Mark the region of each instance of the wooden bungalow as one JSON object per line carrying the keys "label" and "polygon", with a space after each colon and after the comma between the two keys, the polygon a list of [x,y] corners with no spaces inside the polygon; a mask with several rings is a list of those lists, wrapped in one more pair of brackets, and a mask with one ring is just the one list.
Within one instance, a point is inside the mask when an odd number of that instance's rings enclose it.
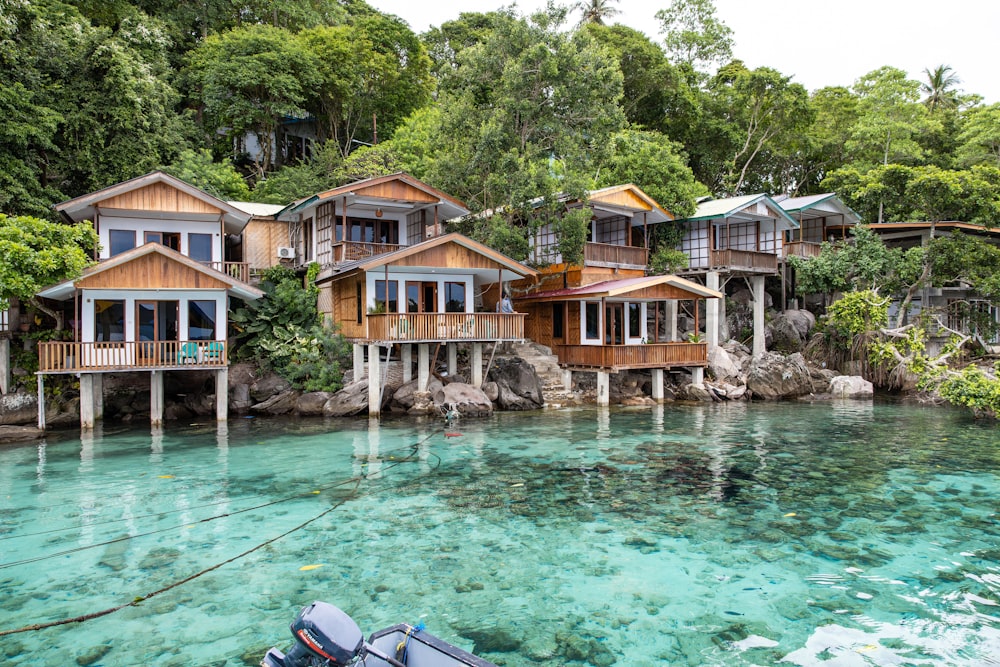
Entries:
{"label": "wooden bungalow", "polygon": [[781,208],[797,222],[797,229],[787,230],[784,242],[783,256],[815,257],[819,254],[822,242],[826,241],[847,239],[850,228],[860,223],[860,216],[851,209],[833,192],[799,197],[776,199]]}
{"label": "wooden bungalow", "polygon": [[[753,296],[753,320],[754,324],[753,351],[755,355],[764,353],[764,280],[766,276],[778,276],[785,234],[799,224],[770,197],[763,193],[701,202],[693,216],[677,221],[685,229],[678,249],[688,255],[689,266],[679,274],[704,283],[708,288],[725,293],[727,283],[734,278],[747,279]],[[708,302],[706,308],[706,337],[709,345],[718,345],[725,316],[725,298]]]}
{"label": "wooden bungalow", "polygon": [[449,372],[454,374],[457,364],[457,344],[464,343],[471,345],[472,385],[482,384],[483,344],[523,340],[525,314],[497,312],[491,305],[498,300],[504,283],[535,276],[534,270],[460,234],[450,233],[363,259],[340,263],[320,274],[317,284],[330,306],[329,314],[341,333],[353,342],[355,378],[364,374],[364,347],[368,347],[369,415],[378,414],[380,392],[379,353],[399,346],[405,381],[410,380],[413,345],[418,347],[418,391],[425,391],[429,380],[430,347],[446,346]]}
{"label": "wooden bungalow", "polygon": [[701,371],[707,364],[706,342],[681,340],[677,325],[678,302],[692,301],[691,311],[696,315],[695,330],[699,328],[697,317],[699,300],[722,298],[721,293],[676,276],[662,275],[614,279],[563,289],[533,291],[515,299],[516,309],[528,313],[528,337],[551,348],[565,369],[598,372],[598,403],[607,403],[609,374],[632,369],[651,369],[653,376],[653,399],[663,399],[663,373],[665,369],[680,368],[695,369],[696,381],[700,381]]}
{"label": "wooden bungalow", "polygon": [[295,256],[289,237],[288,223],[277,219],[276,215],[286,207],[282,205],[266,204],[250,202],[229,201],[229,204],[251,216],[240,236],[233,239],[231,250],[241,258],[246,265],[252,282],[258,279],[264,270],[280,264],[290,265]]}
{"label": "wooden bungalow", "polygon": [[230,296],[252,301],[264,294],[245,282],[246,264],[227,261],[224,256],[226,235],[238,235],[249,218],[244,212],[160,171],[55,206],[70,223],[92,219],[101,241],[100,261],[77,278],[43,289],[38,296],[63,303],[72,325],[73,341],[39,343],[39,426],[44,427],[44,376],[52,374],[79,374],[81,382],[81,428],[91,428],[102,412],[102,377],[107,372],[150,372],[151,381],[151,421],[159,424],[163,415],[163,371],[215,370],[218,419],[227,418],[228,382],[227,328]]}

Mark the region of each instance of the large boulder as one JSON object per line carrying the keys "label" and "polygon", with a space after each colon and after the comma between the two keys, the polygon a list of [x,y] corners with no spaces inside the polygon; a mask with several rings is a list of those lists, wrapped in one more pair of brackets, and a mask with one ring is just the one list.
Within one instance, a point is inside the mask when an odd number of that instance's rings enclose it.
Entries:
{"label": "large boulder", "polygon": [[752,393],[753,398],[769,400],[797,397],[813,393],[813,386],[810,371],[801,354],[796,353],[786,357],[775,353],[767,352],[751,360],[747,375],[747,387]]}
{"label": "large boulder", "polygon": [[35,394],[25,393],[14,393],[0,396],[0,425],[21,424],[29,424],[37,421],[38,415],[37,398]]}
{"label": "large boulder", "polygon": [[367,412],[369,407],[368,398],[368,378],[348,384],[330,398],[323,406],[323,415],[332,417],[353,416]]}
{"label": "large boulder", "polygon": [[294,413],[303,416],[319,416],[324,414],[324,406],[334,395],[330,392],[308,392],[301,395],[297,400],[294,409]]}
{"label": "large boulder", "polygon": [[260,403],[250,406],[253,411],[271,415],[282,415],[287,414],[293,411],[300,395],[298,390],[288,389]]}
{"label": "large boulder", "polygon": [[253,382],[250,387],[250,394],[253,401],[257,403],[262,403],[275,396],[281,394],[291,388],[290,383],[276,374],[270,372],[265,374],[260,378]]}
{"label": "large boulder", "polygon": [[711,376],[719,381],[732,381],[738,384],[741,377],[741,370],[738,364],[724,347],[714,346],[709,346],[708,355],[708,371]]}
{"label": "large boulder", "polygon": [[809,333],[815,325],[815,317],[811,312],[804,310],[787,310],[778,314],[769,322],[768,327],[771,347],[782,352],[794,352],[801,351],[808,339]]}
{"label": "large boulder", "polygon": [[434,403],[439,409],[446,410],[456,409],[462,416],[489,416],[493,410],[493,405],[482,389],[469,384],[454,382],[445,385],[434,394]]}
{"label": "large boulder", "polygon": [[872,383],[859,376],[836,376],[831,379],[828,392],[836,398],[857,399],[869,399],[873,397],[874,393],[874,388]]}
{"label": "large boulder", "polygon": [[[392,401],[407,410],[413,407],[418,384],[418,380],[414,380],[399,387],[392,395]],[[439,379],[431,378],[428,384],[427,392],[433,397],[443,386]]]}
{"label": "large boulder", "polygon": [[28,426],[0,425],[0,445],[28,442],[42,438],[45,432],[35,427]]}
{"label": "large boulder", "polygon": [[525,360],[514,357],[496,359],[488,375],[488,380],[496,383],[498,390],[497,402],[502,409],[509,410],[525,410],[541,408],[544,404],[542,385],[533,366]]}

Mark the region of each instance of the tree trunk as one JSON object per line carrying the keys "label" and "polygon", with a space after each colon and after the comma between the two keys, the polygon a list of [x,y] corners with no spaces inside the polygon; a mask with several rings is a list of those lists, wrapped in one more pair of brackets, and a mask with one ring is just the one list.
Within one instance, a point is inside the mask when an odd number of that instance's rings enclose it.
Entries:
{"label": "tree trunk", "polygon": [[33,307],[48,315],[54,319],[55,323],[55,331],[61,331],[64,329],[64,318],[63,313],[59,310],[51,309],[43,303],[36,297],[32,297],[29,301]]}

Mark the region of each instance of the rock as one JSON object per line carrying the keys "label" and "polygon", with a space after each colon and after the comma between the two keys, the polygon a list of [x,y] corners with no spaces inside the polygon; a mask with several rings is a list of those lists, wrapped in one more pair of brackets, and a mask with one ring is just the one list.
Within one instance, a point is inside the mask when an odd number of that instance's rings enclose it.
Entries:
{"label": "rock", "polygon": [[183,405],[176,403],[169,403],[164,409],[163,418],[168,421],[189,420],[194,414]]}
{"label": "rock", "polygon": [[323,406],[323,415],[332,417],[354,416],[368,411],[368,382],[367,378],[349,384],[331,397]]}
{"label": "rock", "polygon": [[485,382],[482,387],[483,392],[490,401],[496,401],[499,396],[499,388],[496,382]]}
{"label": "rock", "polygon": [[753,397],[768,400],[797,397],[811,393],[813,389],[810,372],[801,354],[796,353],[786,357],[776,353],[766,352],[751,361],[747,374],[747,386]]}
{"label": "rock", "polygon": [[37,422],[38,414],[37,398],[35,394],[25,393],[14,393],[0,396],[0,425],[19,424],[29,424]]}
{"label": "rock", "polygon": [[308,416],[319,416],[324,414],[324,405],[335,395],[330,392],[309,392],[303,394],[298,398],[294,407],[294,413],[299,415]]}
{"label": "rock", "polygon": [[775,350],[787,353],[801,351],[808,340],[809,333],[815,325],[815,317],[811,312],[804,310],[787,310],[776,315],[768,324],[771,345]]}
{"label": "rock", "polygon": [[439,411],[434,402],[430,392],[417,392],[413,392],[413,405],[407,410],[408,414],[415,415],[438,415]]}
{"label": "rock", "polygon": [[[733,294],[730,298],[734,303],[745,306],[753,303],[753,293],[748,289],[740,289],[733,293]],[[773,308],[773,297],[765,290],[763,295],[764,307],[766,309]]]}
{"label": "rock", "polygon": [[464,416],[489,416],[493,410],[493,405],[482,390],[469,384],[455,382],[445,385],[434,394],[434,403],[439,409],[443,408],[450,409],[454,407]]}
{"label": "rock", "polygon": [[707,387],[701,383],[693,383],[682,387],[678,395],[681,399],[696,401],[712,401],[713,399]]}
{"label": "rock", "polygon": [[[406,409],[413,407],[415,401],[414,396],[417,389],[417,380],[414,380],[399,387],[392,395],[392,401],[397,404]],[[432,396],[443,387],[441,382],[433,377],[428,384],[428,393]]]}
{"label": "rock", "polygon": [[82,667],[86,667],[100,661],[112,648],[110,644],[101,644],[84,650],[77,655],[75,662]]}
{"label": "rock", "polygon": [[541,383],[534,368],[526,360],[515,358],[498,358],[489,372],[487,379],[496,383],[498,388],[498,396],[497,401],[502,409],[509,410],[529,410],[543,407],[544,403]]}
{"label": "rock", "polygon": [[6,444],[21,443],[39,439],[44,436],[44,432],[36,427],[13,425],[0,425],[0,444]]}
{"label": "rock", "polygon": [[286,390],[260,403],[252,405],[251,408],[254,411],[272,415],[283,415],[293,411],[300,394],[297,390],[287,389]]}
{"label": "rock", "polygon": [[809,368],[812,387],[812,392],[817,394],[828,393],[832,379],[838,375],[834,372],[827,369],[810,366]]}
{"label": "rock", "polygon": [[859,399],[865,399],[872,398],[874,394],[873,384],[859,376],[837,376],[831,379],[829,386],[829,393],[836,398]]}
{"label": "rock", "polygon": [[725,348],[713,345],[709,347],[708,354],[708,373],[718,381],[739,381],[741,374],[740,369],[729,353]]}
{"label": "rock", "polygon": [[237,411],[246,411],[252,404],[250,397],[250,385],[243,383],[231,385],[231,392],[230,407]]}
{"label": "rock", "polygon": [[268,373],[254,382],[250,388],[250,394],[253,401],[257,403],[265,402],[272,397],[280,394],[290,389],[291,385],[285,380],[279,376],[273,373]]}

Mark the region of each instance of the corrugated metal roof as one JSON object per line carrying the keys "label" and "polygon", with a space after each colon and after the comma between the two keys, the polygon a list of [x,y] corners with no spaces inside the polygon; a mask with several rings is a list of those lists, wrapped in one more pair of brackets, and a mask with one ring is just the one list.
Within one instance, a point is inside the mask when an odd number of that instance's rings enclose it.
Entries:
{"label": "corrugated metal roof", "polygon": [[253,216],[260,217],[269,217],[276,214],[285,208],[285,205],[259,203],[253,202],[227,201],[227,203],[234,207],[239,209]]}
{"label": "corrugated metal roof", "polygon": [[787,212],[808,209],[823,201],[836,196],[834,193],[825,193],[821,194],[811,195],[785,199],[779,202],[780,206]]}

